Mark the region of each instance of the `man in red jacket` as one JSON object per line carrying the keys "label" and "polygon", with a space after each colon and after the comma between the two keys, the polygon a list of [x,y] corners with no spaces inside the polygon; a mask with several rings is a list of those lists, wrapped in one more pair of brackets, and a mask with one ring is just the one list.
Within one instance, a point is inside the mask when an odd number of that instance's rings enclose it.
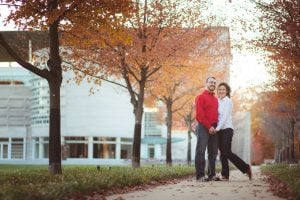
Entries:
{"label": "man in red jacket", "polygon": [[[206,81],[206,89],[200,94],[196,97],[195,101],[195,105],[197,125],[196,128],[197,142],[195,158],[196,180],[201,181],[216,180],[220,180],[216,177],[215,168],[215,163],[218,152],[218,137],[215,130],[218,120],[218,100],[214,95],[214,91],[216,88],[216,79],[213,77],[208,77]],[[204,174],[205,166],[205,156],[206,146],[208,150],[208,178],[205,178],[205,172]]]}

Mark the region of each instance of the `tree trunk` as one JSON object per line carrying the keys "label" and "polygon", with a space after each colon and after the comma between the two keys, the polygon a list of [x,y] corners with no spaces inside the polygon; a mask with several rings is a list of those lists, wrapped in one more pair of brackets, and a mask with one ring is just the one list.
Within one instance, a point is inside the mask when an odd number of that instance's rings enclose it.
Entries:
{"label": "tree trunk", "polygon": [[140,156],[141,138],[141,120],[143,119],[137,119],[137,117],[136,116],[136,121],[134,129],[133,149],[132,154],[132,166],[133,168],[137,168],[140,167]]}
{"label": "tree trunk", "polygon": [[61,166],[61,133],[60,135],[61,130],[61,126],[60,103],[60,82],[51,81],[49,84],[50,92],[50,101],[49,132],[49,136],[50,134],[49,141],[49,173],[54,174],[58,174],[62,173]]}
{"label": "tree trunk", "polygon": [[300,158],[300,152],[299,139],[298,132],[300,128],[300,121],[298,121],[297,123],[296,121],[293,132],[294,136],[294,156],[296,162],[297,160],[297,163]]}
{"label": "tree trunk", "polygon": [[[61,144],[60,139],[61,135],[60,112],[60,88],[62,80],[62,75],[61,60],[59,54],[59,48],[58,29],[59,19],[58,19],[49,25],[49,41],[50,57],[47,63],[49,70],[45,69],[41,69],[22,59],[7,43],[4,39],[0,33],[0,43],[15,60],[19,64],[26,69],[47,80],[49,85],[50,95],[50,105],[49,128],[49,172],[52,174],[56,174],[61,173]],[[48,11],[52,11],[57,9],[58,5],[57,0],[49,1],[48,7]]]}
{"label": "tree trunk", "polygon": [[141,80],[139,83],[140,88],[139,92],[138,99],[136,106],[134,106],[135,120],[134,135],[133,142],[132,161],[132,166],[133,168],[137,168],[140,167],[140,159],[141,139],[141,134],[143,111],[144,97],[146,78],[146,74],[147,74],[145,70],[142,70],[141,75]]}
{"label": "tree trunk", "polygon": [[299,142],[300,140],[299,136],[300,126],[300,100],[298,100],[296,104],[296,123],[294,129],[294,136],[295,152],[295,158],[298,163],[300,160],[300,146]]}
{"label": "tree trunk", "polygon": [[167,128],[167,136],[166,153],[166,164],[170,166],[172,165],[172,156],[171,141],[172,125],[172,101],[171,99],[167,99],[166,103],[167,111],[167,116],[166,120]]}
{"label": "tree trunk", "polygon": [[191,137],[192,139],[191,135],[191,131],[189,128],[188,133],[188,139],[187,154],[187,164],[190,165],[191,165]]}
{"label": "tree trunk", "polygon": [[294,137],[294,133],[295,121],[293,120],[291,120],[290,135],[291,135],[290,142],[290,162],[294,163],[295,161],[295,148]]}
{"label": "tree trunk", "polygon": [[185,122],[186,127],[188,128],[188,133],[187,131],[188,136],[187,153],[187,164],[190,165],[191,165],[191,140],[192,138],[191,133],[193,132],[192,125],[192,124],[194,120],[192,116],[193,110],[194,110],[192,105],[190,108],[191,108],[190,112],[183,117]]}
{"label": "tree trunk", "polygon": [[[50,70],[50,75],[48,79],[49,88],[50,92],[50,100],[49,133],[49,172],[52,174],[57,174],[62,173],[61,166],[61,126],[60,103],[60,89],[62,81],[62,75],[61,60],[59,54],[59,46],[58,27],[59,21],[54,21],[49,27],[49,42],[50,50],[49,59],[47,63]],[[49,5],[51,10],[57,9],[57,1],[55,0]]]}

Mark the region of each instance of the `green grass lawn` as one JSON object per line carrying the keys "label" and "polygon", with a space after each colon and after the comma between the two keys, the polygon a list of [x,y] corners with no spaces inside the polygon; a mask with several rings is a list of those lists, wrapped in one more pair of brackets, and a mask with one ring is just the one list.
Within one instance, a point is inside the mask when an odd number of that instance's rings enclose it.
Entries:
{"label": "green grass lawn", "polygon": [[292,166],[285,164],[277,164],[273,165],[269,165],[263,166],[261,168],[263,173],[265,173],[270,174],[270,175],[284,183],[293,193],[293,197],[295,197],[295,199],[300,199],[300,165],[290,165]]}
{"label": "green grass lawn", "polygon": [[133,187],[139,185],[158,183],[162,181],[189,176],[195,173],[194,166],[180,165],[176,165],[169,167],[164,165],[146,166],[136,169],[132,169],[131,167],[119,166],[110,167],[102,165],[100,170],[96,170],[96,166],[63,166],[63,175],[50,175],[47,170],[48,166],[44,165],[0,165],[0,200],[9,200],[28,199],[32,200],[37,199],[67,199],[76,194],[84,195],[96,192],[102,193],[109,190],[127,187]]}

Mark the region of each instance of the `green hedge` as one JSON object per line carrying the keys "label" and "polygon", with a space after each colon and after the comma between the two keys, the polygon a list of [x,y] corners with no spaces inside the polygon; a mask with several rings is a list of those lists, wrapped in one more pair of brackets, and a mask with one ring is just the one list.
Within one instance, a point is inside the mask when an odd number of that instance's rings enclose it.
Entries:
{"label": "green hedge", "polygon": [[296,199],[300,199],[300,165],[298,164],[299,165],[275,164],[273,165],[269,165],[263,166],[261,167],[262,171],[262,172],[267,173],[271,175],[277,179],[281,181],[289,188],[293,191],[293,195],[294,194]]}

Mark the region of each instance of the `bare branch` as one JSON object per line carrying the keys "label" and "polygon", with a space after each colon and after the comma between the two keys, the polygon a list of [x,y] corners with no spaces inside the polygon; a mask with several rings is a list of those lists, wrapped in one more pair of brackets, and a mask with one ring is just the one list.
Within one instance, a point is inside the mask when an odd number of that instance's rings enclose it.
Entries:
{"label": "bare branch", "polygon": [[114,84],[122,87],[126,89],[129,89],[126,86],[111,80],[107,79],[103,76],[99,76],[88,73],[88,72],[77,67],[72,63],[71,62],[63,61],[65,63],[72,66],[73,69],[81,72],[84,74],[94,78],[98,79]]}
{"label": "bare branch", "polygon": [[16,62],[26,69],[30,71],[43,78],[48,79],[50,75],[49,71],[46,69],[44,69],[42,70],[31,64],[27,62],[18,55],[11,47],[6,41],[3,36],[1,32],[0,35],[0,43],[6,50],[8,52],[10,56],[14,58]]}

